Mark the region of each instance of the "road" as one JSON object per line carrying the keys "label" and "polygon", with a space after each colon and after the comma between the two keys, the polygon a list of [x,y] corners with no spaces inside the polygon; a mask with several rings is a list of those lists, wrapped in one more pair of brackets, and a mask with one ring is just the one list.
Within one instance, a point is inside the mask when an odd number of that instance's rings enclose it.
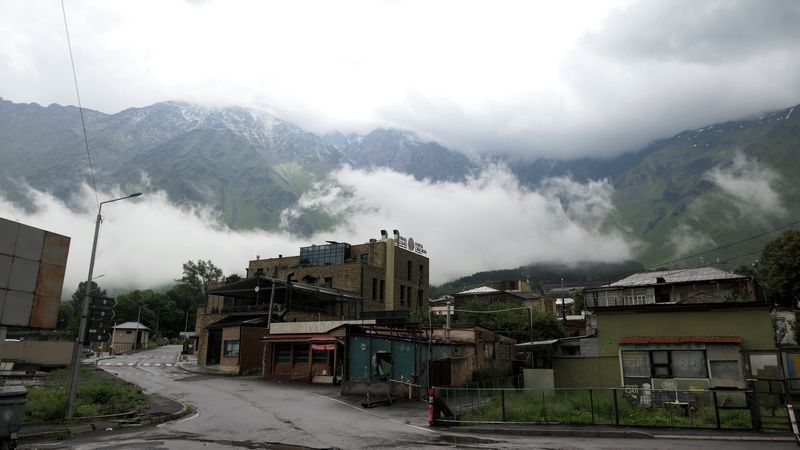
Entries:
{"label": "road", "polygon": [[198,412],[180,420],[153,428],[121,434],[98,435],[54,445],[49,448],[65,447],[80,449],[110,449],[163,448],[169,449],[288,448],[341,448],[346,449],[391,448],[396,449],[457,447],[482,448],[569,448],[585,449],[610,448],[631,449],[716,448],[729,450],[754,448],[797,448],[791,443],[698,441],[649,439],[619,439],[489,436],[454,433],[448,430],[428,429],[425,425],[425,404],[408,402],[367,410],[342,399],[335,387],[273,382],[247,377],[224,377],[190,374],[175,366],[181,346],[166,346],[161,348],[99,361],[100,367],[138,385],[147,393],[157,393],[192,405]]}

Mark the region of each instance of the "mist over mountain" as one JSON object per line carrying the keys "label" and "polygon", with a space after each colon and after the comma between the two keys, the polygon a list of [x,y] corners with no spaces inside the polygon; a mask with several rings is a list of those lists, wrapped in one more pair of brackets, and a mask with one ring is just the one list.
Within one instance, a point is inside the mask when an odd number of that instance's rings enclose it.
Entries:
{"label": "mist over mountain", "polygon": [[[800,195],[795,187],[800,173],[800,113],[791,108],[748,119],[704,126],[655,141],[641,150],[605,160],[586,158],[562,161],[547,159],[528,161],[500,154],[477,158],[417,137],[411,130],[376,129],[362,135],[335,133],[319,136],[265,112],[235,107],[214,108],[180,102],[165,102],[112,114],[83,110],[98,189],[163,190],[176,205],[206,205],[219,213],[221,222],[235,229],[281,230],[302,238],[334,228],[348,211],[309,206],[308,198],[337,183],[330,175],[345,166],[364,171],[390,170],[427,183],[470,183],[485,172],[486,165],[497,164],[509,168],[523,189],[553,198],[574,218],[603,221],[597,227],[619,230],[636,243],[634,257],[647,267],[788,223],[800,216]],[[90,183],[86,150],[77,108],[71,106],[22,104],[0,99],[0,190],[6,199],[30,209],[36,205],[24,186],[47,192],[78,209],[75,199],[83,183]],[[598,204],[582,200],[601,179],[613,190],[607,214],[592,215]],[[735,264],[743,262],[766,241],[757,241],[708,256]],[[502,217],[485,217],[476,209],[476,220],[514,220]],[[562,180],[584,183],[575,187]],[[475,207],[466,200],[463,208]]]}

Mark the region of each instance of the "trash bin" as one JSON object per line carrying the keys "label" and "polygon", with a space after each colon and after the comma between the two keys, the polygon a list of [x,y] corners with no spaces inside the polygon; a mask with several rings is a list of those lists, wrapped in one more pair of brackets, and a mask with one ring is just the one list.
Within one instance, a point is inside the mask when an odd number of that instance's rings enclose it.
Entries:
{"label": "trash bin", "polygon": [[0,448],[15,448],[19,430],[22,422],[26,400],[27,391],[24,386],[11,386],[0,388]]}

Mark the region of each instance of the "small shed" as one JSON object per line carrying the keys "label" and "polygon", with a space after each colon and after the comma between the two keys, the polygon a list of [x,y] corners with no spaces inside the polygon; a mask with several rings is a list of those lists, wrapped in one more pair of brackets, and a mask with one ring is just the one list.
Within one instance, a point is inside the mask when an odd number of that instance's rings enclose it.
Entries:
{"label": "small shed", "polygon": [[111,349],[114,354],[124,353],[148,348],[148,344],[150,328],[139,322],[124,322],[113,327]]}

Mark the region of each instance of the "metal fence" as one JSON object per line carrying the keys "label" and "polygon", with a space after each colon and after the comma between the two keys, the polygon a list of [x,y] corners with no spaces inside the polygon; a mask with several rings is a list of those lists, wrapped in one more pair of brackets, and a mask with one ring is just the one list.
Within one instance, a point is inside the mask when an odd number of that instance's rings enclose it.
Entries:
{"label": "metal fence", "polygon": [[585,389],[531,389],[459,387],[438,388],[438,395],[454,414],[453,418],[440,420],[441,422],[478,423],[590,424],[640,426],[733,429],[750,429],[759,427],[758,408],[754,406],[752,390],[681,391],[633,388]]}

